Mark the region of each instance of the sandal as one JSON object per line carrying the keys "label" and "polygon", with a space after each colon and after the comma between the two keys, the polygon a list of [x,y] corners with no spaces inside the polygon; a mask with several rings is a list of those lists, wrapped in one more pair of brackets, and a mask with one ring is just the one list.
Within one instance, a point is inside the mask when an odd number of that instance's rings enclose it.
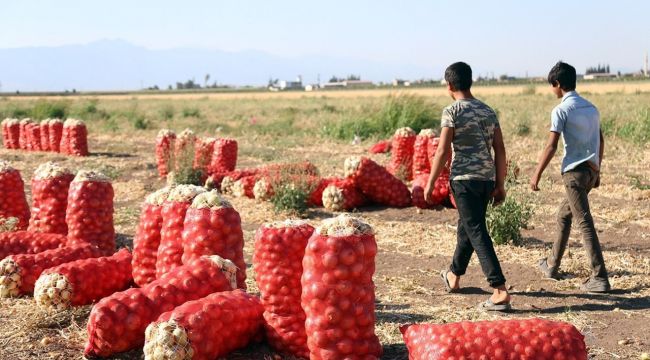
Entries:
{"label": "sandal", "polygon": [[444,284],[446,292],[449,293],[455,293],[459,291],[459,289],[456,289],[452,288],[449,282],[447,275],[449,271],[447,270],[443,270],[440,272],[440,276]]}
{"label": "sandal", "polygon": [[512,307],[510,303],[502,303],[496,304],[490,299],[486,300],[488,301],[483,302],[478,305],[478,309],[484,311],[488,311],[507,312],[512,310]]}

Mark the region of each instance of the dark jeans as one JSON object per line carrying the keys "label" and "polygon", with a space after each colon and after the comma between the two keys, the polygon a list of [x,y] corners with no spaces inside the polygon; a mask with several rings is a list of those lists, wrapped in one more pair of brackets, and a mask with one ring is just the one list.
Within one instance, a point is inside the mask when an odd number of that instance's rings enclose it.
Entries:
{"label": "dark jeans", "polygon": [[506,281],[494,249],[493,244],[486,225],[486,212],[491,193],[495,185],[494,181],[462,180],[451,180],[451,187],[457,206],[459,217],[457,229],[457,243],[450,270],[454,274],[458,276],[464,275],[473,252],[476,251],[480,264],[490,286],[494,288],[504,285]]}
{"label": "dark jeans", "polygon": [[607,280],[608,276],[603,257],[601,248],[590,210],[588,195],[595,185],[599,174],[585,162],[574,169],[566,172],[562,176],[567,196],[560,205],[557,216],[558,236],[553,245],[552,253],[546,261],[552,270],[558,270],[569,239],[572,221],[575,217],[578,226],[582,233],[584,246],[589,259],[593,278]]}

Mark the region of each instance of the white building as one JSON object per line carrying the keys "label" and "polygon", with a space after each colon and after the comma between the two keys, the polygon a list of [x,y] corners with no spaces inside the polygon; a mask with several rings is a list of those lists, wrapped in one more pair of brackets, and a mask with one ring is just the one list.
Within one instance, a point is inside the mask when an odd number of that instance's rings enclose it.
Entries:
{"label": "white building", "polygon": [[303,89],[302,78],[299,74],[295,81],[281,80],[270,86],[269,85],[269,90],[273,91],[284,90],[294,90]]}
{"label": "white building", "polygon": [[589,80],[602,79],[616,78],[617,76],[616,74],[606,73],[591,73],[593,74],[588,74],[584,75],[583,79],[585,80]]}

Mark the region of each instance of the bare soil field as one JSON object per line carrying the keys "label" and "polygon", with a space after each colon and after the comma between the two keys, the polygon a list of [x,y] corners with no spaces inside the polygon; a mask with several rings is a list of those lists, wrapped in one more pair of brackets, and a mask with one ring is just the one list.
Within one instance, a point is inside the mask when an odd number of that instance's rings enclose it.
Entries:
{"label": "bare soil field", "polygon": [[[508,155],[521,167],[521,178],[507,190],[533,206],[534,216],[523,233],[524,240],[521,246],[505,245],[496,247],[513,297],[514,312],[506,315],[486,314],[476,310],[476,305],[489,296],[489,290],[475,258],[462,282],[464,289],[460,294],[446,294],[437,273],[448,266],[455,244],[457,214],[454,209],[419,210],[415,209],[362,208],[355,214],[365,219],[375,228],[379,249],[376,274],[377,316],[376,330],[384,347],[384,359],[409,359],[398,329],[399,324],[426,322],[441,323],[465,320],[541,317],[571,322],[585,334],[591,357],[595,359],[635,359],[650,351],[650,155],[649,146],[613,138],[607,144],[601,187],[592,192],[591,204],[614,292],[606,295],[589,295],[578,290],[582,279],[588,277],[587,262],[578,230],[573,232],[563,268],[569,279],[557,282],[542,281],[536,267],[537,260],[547,253],[556,234],[555,211],[563,196],[557,155],[550,165],[537,193],[528,192],[527,181],[546,136],[548,112],[557,101],[547,96],[500,96],[498,92],[487,97],[487,102],[498,109],[506,135]],[[356,104],[358,97],[375,96],[375,92],[358,91],[353,98],[313,103],[301,97],[323,95],[319,93],[253,94],[270,98],[241,100],[235,105],[236,95],[197,95],[201,100],[181,95],[138,102],[138,110],[153,117],[159,107],[168,103],[176,109],[195,104],[203,112],[200,118],[185,118],[175,115],[172,120],[157,122],[153,129],[133,131],[128,122],[118,122],[118,130],[108,131],[101,122],[89,123],[91,157],[72,158],[50,153],[31,153],[0,149],[0,158],[10,161],[28,180],[39,163],[57,161],[74,170],[85,168],[97,169],[111,175],[115,192],[115,225],[120,246],[130,247],[144,196],[164,185],[157,175],[153,152],[156,127],[172,126],[179,131],[185,126],[204,129],[202,134],[213,134],[215,127],[228,125],[240,145],[239,167],[256,166],[265,163],[308,159],[318,166],[322,175],[342,175],[344,158],[365,153],[373,141],[367,140],[358,145],[313,134],[323,121],[319,115],[304,115],[300,112],[282,135],[254,131],[253,115],[262,123],[278,120],[283,113],[275,107],[320,108],[324,104],[360,112],[366,109]],[[29,297],[0,300],[0,359],[81,359],[89,306],[56,313],[43,313]],[[274,213],[271,204],[233,197],[232,202],[241,215],[245,235],[249,292],[257,292],[251,265],[254,232],[263,222],[286,219],[286,215]],[[604,116],[620,124],[633,116],[620,113],[621,106],[634,107],[634,114],[648,99],[648,94],[630,95],[618,93],[615,102],[604,95],[594,97]],[[254,344],[227,359],[282,359],[264,344]],[[137,100],[110,97],[98,99],[106,109],[120,109]],[[311,209],[307,217],[315,224],[332,214],[321,209]],[[142,359],[142,350],[133,351],[113,357],[117,359]],[[519,133],[517,129],[522,118],[530,119],[530,133]],[[218,106],[238,106],[224,117]],[[437,92],[434,101],[442,105],[449,101]],[[386,155],[373,155],[374,160],[387,163]],[[325,95],[349,96],[343,92],[329,92]],[[306,129],[297,134],[288,128]]]}

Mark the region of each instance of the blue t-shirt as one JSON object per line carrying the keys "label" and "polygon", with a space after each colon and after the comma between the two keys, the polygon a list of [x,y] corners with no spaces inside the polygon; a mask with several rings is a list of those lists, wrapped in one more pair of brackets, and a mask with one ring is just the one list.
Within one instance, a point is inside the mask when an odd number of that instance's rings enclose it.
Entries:
{"label": "blue t-shirt", "polygon": [[574,90],[565,94],[561,103],[554,108],[551,115],[551,126],[550,131],[562,134],[564,146],[564,156],[562,162],[562,173],[566,172],[573,169],[586,161],[591,162],[595,167],[599,167],[600,129],[600,116],[596,107],[588,101],[580,96]]}

